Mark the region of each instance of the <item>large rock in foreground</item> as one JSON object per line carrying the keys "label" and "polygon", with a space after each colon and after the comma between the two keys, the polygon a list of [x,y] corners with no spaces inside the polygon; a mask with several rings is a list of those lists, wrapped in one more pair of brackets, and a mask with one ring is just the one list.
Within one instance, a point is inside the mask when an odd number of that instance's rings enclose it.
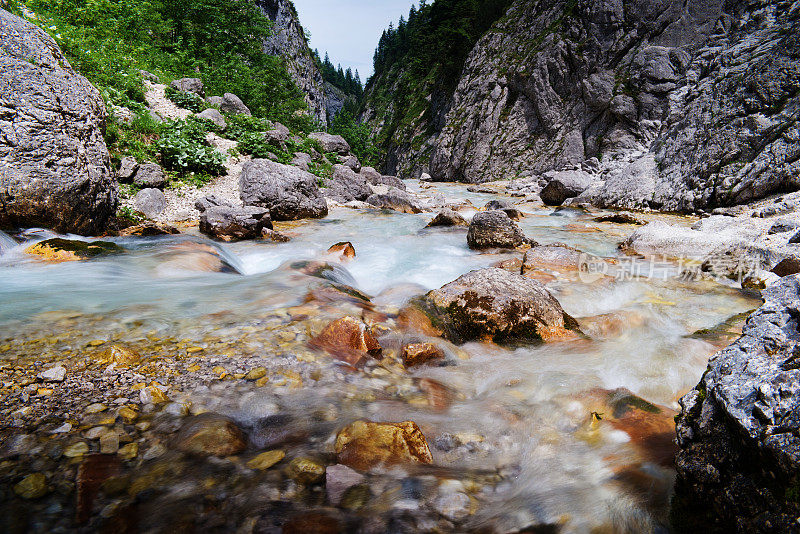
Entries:
{"label": "large rock in foreground", "polygon": [[102,132],[106,116],[105,105],[97,90],[84,78],[73,70],[53,39],[33,24],[0,9],[0,226],[46,226],[61,232],[96,234],[103,231],[108,220],[116,211],[117,201],[116,187],[111,175],[109,158]]}
{"label": "large rock in foreground", "polygon": [[245,205],[259,206],[268,208],[273,221],[294,220],[306,218],[324,218],[328,213],[327,204],[318,187],[316,176],[296,167],[284,165],[265,159],[255,159],[244,163],[240,179],[241,199]]}
{"label": "large rock in foreground", "polygon": [[498,268],[485,268],[468,273],[437,290],[431,291],[418,301],[418,305],[429,315],[434,325],[442,329],[446,337],[456,342],[464,342],[477,339],[489,339],[496,342],[519,340],[554,340],[573,336],[570,331],[577,331],[577,322],[564,311],[559,303],[540,282]]}
{"label": "large rock in foreground", "polygon": [[797,532],[800,513],[800,397],[800,333],[798,322],[800,315],[800,281],[795,276],[785,278],[763,292],[765,303],[748,319],[740,339],[711,358],[708,369],[698,385],[681,399],[682,410],[676,421],[679,448],[676,463],[678,475],[672,515],[677,531],[736,532]]}
{"label": "large rock in foreground", "polygon": [[472,249],[499,248],[513,248],[532,242],[525,237],[523,232],[505,212],[495,210],[475,214],[469,226],[467,237],[467,244]]}

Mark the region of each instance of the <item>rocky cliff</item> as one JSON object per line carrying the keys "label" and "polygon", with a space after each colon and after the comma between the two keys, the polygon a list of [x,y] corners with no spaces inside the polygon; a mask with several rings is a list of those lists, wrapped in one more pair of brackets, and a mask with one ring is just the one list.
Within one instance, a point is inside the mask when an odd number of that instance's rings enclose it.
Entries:
{"label": "rocky cliff", "polygon": [[800,282],[795,275],[785,278],[764,292],[765,304],[748,319],[740,339],[711,358],[708,369],[698,385],[681,400],[682,412],[676,419],[680,451],[675,459],[678,475],[672,515],[678,532],[800,532],[797,519],[800,514],[800,368],[797,361],[800,354]]}
{"label": "rocky cliff", "polygon": [[257,4],[274,24],[272,34],[265,44],[265,48],[268,53],[280,56],[285,59],[288,71],[297,85],[304,94],[313,116],[323,124],[327,124],[326,99],[325,84],[306,41],[305,34],[294,6],[290,0],[256,0]]}
{"label": "rocky cliff", "polygon": [[[582,165],[592,173],[595,184],[583,199],[602,205],[684,211],[748,201],[776,191],[797,189],[798,162],[798,1],[673,0],[563,0],[549,3],[520,0],[480,39],[468,57],[453,95],[427,95],[427,109],[418,110],[420,119],[410,125],[414,142],[398,143],[385,157],[384,166],[409,174],[427,171],[436,179],[477,182],[531,175]],[[383,127],[379,116],[369,113],[381,99],[378,90],[367,100],[367,114],[379,134]],[[384,108],[403,104],[390,101]]]}

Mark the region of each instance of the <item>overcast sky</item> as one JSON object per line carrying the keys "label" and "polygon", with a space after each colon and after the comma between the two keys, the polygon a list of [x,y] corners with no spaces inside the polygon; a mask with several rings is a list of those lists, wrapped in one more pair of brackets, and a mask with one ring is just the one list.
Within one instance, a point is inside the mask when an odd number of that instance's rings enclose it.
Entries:
{"label": "overcast sky", "polygon": [[382,31],[392,22],[396,23],[401,15],[407,17],[411,5],[417,3],[412,0],[294,0],[303,27],[311,33],[311,49],[317,48],[322,58],[327,50],[334,65],[341,63],[344,69],[351,67],[358,70],[363,83],[372,72],[372,58]]}

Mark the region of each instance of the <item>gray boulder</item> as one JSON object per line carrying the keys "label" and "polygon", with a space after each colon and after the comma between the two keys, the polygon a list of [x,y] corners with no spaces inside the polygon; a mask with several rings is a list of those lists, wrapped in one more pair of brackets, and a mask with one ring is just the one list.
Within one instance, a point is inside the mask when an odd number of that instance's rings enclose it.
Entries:
{"label": "gray boulder", "polygon": [[212,207],[217,207],[221,206],[228,207],[233,207],[233,204],[229,202],[214,195],[209,195],[196,200],[194,205],[197,210],[202,213],[208,209]]}
{"label": "gray boulder", "polygon": [[413,197],[404,191],[391,186],[386,193],[370,195],[365,202],[378,208],[389,209],[405,213],[420,213],[422,209]]}
{"label": "gray boulder", "polygon": [[572,170],[553,173],[549,176],[549,183],[541,190],[540,197],[544,203],[549,205],[560,206],[566,199],[575,197],[579,195],[589,188],[593,181],[591,176],[585,172]]}
{"label": "gray boulder", "polygon": [[103,138],[107,109],[97,90],[83,77],[74,71],[54,40],[33,24],[0,9],[0,153],[0,227],[25,226],[46,226],[60,232],[70,232],[87,235],[104,232],[107,221],[116,213],[117,193],[110,166],[110,159]]}
{"label": "gray boulder", "polygon": [[460,214],[453,210],[448,208],[445,208],[436,215],[426,227],[443,227],[464,226],[468,226],[469,224]]}
{"label": "gray boulder", "polygon": [[123,157],[120,163],[120,166],[116,174],[118,181],[125,183],[130,183],[138,170],[139,165],[135,158],[129,157]]}
{"label": "gray boulder", "polygon": [[263,159],[255,159],[244,163],[240,179],[240,191],[241,199],[245,205],[261,206],[269,209],[273,221],[292,220],[307,218],[321,218],[326,216],[328,212],[327,204],[319,189],[316,176],[296,167],[286,165]]}
{"label": "gray boulder", "polygon": [[224,118],[220,111],[214,108],[209,108],[197,114],[197,118],[208,120],[214,123],[215,126],[220,130],[225,130],[227,126],[227,123]]}
{"label": "gray boulder", "polygon": [[203,97],[205,96],[203,83],[201,79],[197,78],[181,78],[171,82],[170,86],[174,89],[181,92],[191,92]]}
{"label": "gray boulder", "polygon": [[786,233],[784,232],[797,231],[800,227],[800,222],[790,219],[777,219],[769,229],[767,234]]}
{"label": "gray boulder", "polygon": [[366,180],[362,175],[356,173],[349,167],[342,165],[334,165],[331,179],[324,180],[324,184],[323,194],[327,197],[338,202],[345,203],[355,200],[362,201],[366,200],[373,192]]}
{"label": "gray boulder", "polygon": [[347,156],[341,156],[340,158],[342,165],[348,167],[358,174],[361,170],[362,166],[357,157],[353,155]]}
{"label": "gray boulder", "polygon": [[305,171],[309,171],[313,161],[310,155],[306,153],[299,152],[294,154],[294,156],[290,164],[298,167]]}
{"label": "gray boulder", "polygon": [[446,338],[459,343],[477,339],[490,339],[496,342],[519,340],[554,340],[570,335],[570,330],[577,330],[577,322],[564,311],[559,303],[540,282],[497,268],[485,268],[468,273],[439,289],[431,291],[416,302],[431,318],[434,326],[442,329]]}
{"label": "gray boulder", "polygon": [[467,237],[467,243],[470,249],[502,248],[513,248],[533,242],[527,238],[517,224],[503,211],[488,211],[475,214],[469,226]]}
{"label": "gray boulder", "polygon": [[223,96],[223,100],[220,106],[221,111],[236,115],[242,115],[251,116],[252,114],[248,107],[243,102],[239,97],[231,93],[225,93]]}
{"label": "gray boulder", "polygon": [[681,519],[680,531],[739,532],[796,532],[800,506],[796,499],[787,497],[796,491],[800,460],[800,384],[797,362],[800,333],[797,326],[800,307],[800,283],[795,275],[783,279],[762,292],[765,303],[749,317],[738,340],[712,357],[700,383],[679,401],[683,409],[676,419],[679,450],[675,462],[677,473],[672,515]]}
{"label": "gray boulder", "polygon": [[342,155],[347,155],[350,151],[350,147],[346,140],[341,135],[334,135],[324,132],[314,132],[309,135],[310,138],[318,142],[325,153],[332,152]]}
{"label": "gray boulder", "polygon": [[221,107],[224,101],[223,97],[217,96],[211,96],[207,98],[206,97],[206,102],[212,106]]}
{"label": "gray boulder", "polygon": [[403,181],[394,176],[387,176],[383,175],[371,167],[362,167],[360,172],[367,180],[372,185],[385,185],[406,191],[407,187]]}
{"label": "gray boulder", "polygon": [[153,83],[159,83],[160,81],[159,77],[156,75],[152,73],[145,70],[139,70],[139,74],[140,74],[143,80],[145,80],[149,81]]}
{"label": "gray boulder", "polygon": [[135,210],[141,213],[146,217],[152,219],[158,217],[166,208],[167,203],[165,195],[161,190],[153,188],[149,188],[140,190],[133,198],[133,205]]}
{"label": "gray boulder", "polygon": [[234,240],[253,239],[261,237],[263,229],[273,229],[268,208],[249,206],[239,207],[220,205],[207,207],[201,214],[199,227],[200,231],[208,235],[228,241]]}
{"label": "gray boulder", "polygon": [[167,178],[163,170],[158,164],[152,163],[142,163],[139,167],[133,179],[133,183],[138,186],[144,188],[163,188],[167,183]]}

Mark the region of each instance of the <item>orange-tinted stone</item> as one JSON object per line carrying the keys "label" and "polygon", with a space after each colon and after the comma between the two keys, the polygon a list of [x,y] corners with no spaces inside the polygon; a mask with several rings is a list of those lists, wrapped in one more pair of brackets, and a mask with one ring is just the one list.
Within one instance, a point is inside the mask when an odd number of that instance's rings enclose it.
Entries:
{"label": "orange-tinted stone", "polygon": [[430,464],[434,461],[425,438],[417,424],[411,421],[396,423],[377,423],[359,420],[344,428],[338,433],[335,444],[335,451],[339,462],[355,469],[366,470],[376,466],[415,463]]}
{"label": "orange-tinted stone", "polygon": [[339,255],[343,259],[350,259],[356,257],[356,251],[351,242],[340,242],[333,245],[326,251],[331,254]]}
{"label": "orange-tinted stone", "polygon": [[411,367],[416,365],[420,365],[432,360],[443,358],[444,354],[442,350],[433,343],[415,343],[406,345],[403,349],[402,353],[403,363],[406,367]]}
{"label": "orange-tinted stone", "polygon": [[375,357],[380,355],[382,351],[381,346],[364,323],[352,317],[343,317],[328,324],[319,335],[312,340],[311,345],[323,349],[335,357],[352,365],[356,365],[367,355]]}

